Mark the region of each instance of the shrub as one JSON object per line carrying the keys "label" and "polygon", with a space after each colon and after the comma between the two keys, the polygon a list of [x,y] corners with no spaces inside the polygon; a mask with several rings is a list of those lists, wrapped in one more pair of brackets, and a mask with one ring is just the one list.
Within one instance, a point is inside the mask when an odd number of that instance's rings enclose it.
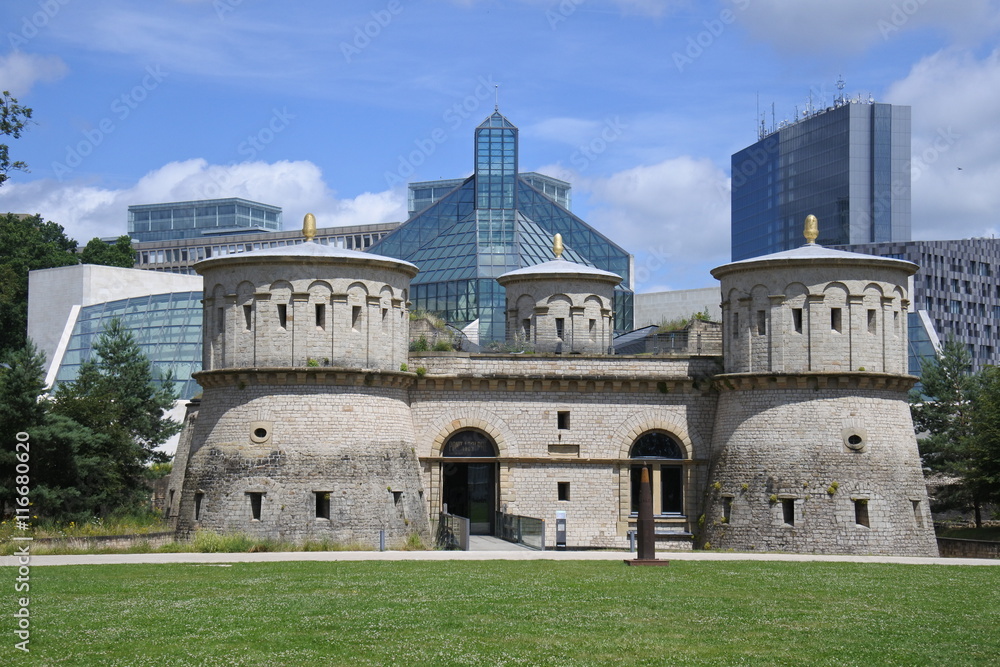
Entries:
{"label": "shrub", "polygon": [[439,352],[452,351],[453,347],[450,341],[446,339],[439,339],[433,346],[433,351]]}
{"label": "shrub", "polygon": [[421,336],[415,341],[411,341],[409,347],[410,351],[421,352],[428,351],[430,347],[428,342],[425,336]]}

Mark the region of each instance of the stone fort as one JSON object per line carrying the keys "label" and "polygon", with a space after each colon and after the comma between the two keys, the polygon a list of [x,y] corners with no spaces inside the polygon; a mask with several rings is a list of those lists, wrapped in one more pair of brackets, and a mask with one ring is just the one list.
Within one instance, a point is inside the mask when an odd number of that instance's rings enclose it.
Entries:
{"label": "stone fort", "polygon": [[547,544],[554,544],[556,512],[565,511],[567,548],[626,548],[637,519],[639,472],[651,472],[658,549],[714,548],[840,554],[938,555],[906,394],[916,379],[906,374],[908,283],[917,266],[905,261],[827,249],[815,244],[815,233],[798,249],[724,265],[711,272],[719,281],[724,333],[721,354],[611,355],[613,291],[619,276],[560,258],[557,239],[553,261],[508,272],[497,279],[506,293],[508,338],[530,343],[533,354],[410,353],[409,283],[420,269],[405,261],[312,243],[307,215],[306,243],[204,260],[195,266],[204,279],[204,370],[196,375],[204,394],[189,409],[168,487],[169,514],[182,535],[200,528],[296,541],[328,539],[371,543],[382,530],[393,546],[415,533],[427,540],[441,510],[470,518],[472,533],[491,533],[503,513],[545,519]]}

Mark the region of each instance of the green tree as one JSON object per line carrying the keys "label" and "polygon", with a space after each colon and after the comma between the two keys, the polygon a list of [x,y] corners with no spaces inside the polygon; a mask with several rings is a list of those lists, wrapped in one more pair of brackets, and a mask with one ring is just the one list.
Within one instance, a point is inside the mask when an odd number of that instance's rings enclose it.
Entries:
{"label": "green tree", "polygon": [[159,382],[155,380],[150,362],[142,353],[132,332],[118,319],[111,321],[93,344],[94,358],[82,364],[76,381],[61,384],[55,394],[54,411],[102,436],[84,450],[78,452],[78,459],[90,474],[81,476],[81,491],[97,514],[105,515],[119,508],[130,508],[142,502],[147,492],[144,485],[147,464],[168,458],[154,449],[181,430],[181,425],[165,416],[164,412],[172,407],[176,395],[170,373]]}
{"label": "green tree", "polygon": [[970,461],[967,482],[973,490],[973,495],[987,502],[1000,502],[1000,368],[993,366],[986,366],[978,375],[976,390],[972,398],[969,445]]}
{"label": "green tree", "polygon": [[27,341],[28,272],[33,270],[78,264],[75,241],[67,237],[62,226],[52,222],[45,222],[39,215],[23,216],[15,214],[0,215],[0,354],[23,348]]}
{"label": "green tree", "polygon": [[[50,518],[67,520],[91,515],[81,492],[82,478],[99,474],[102,466],[97,460],[88,461],[84,456],[102,437],[68,418],[49,412],[49,403],[44,396],[44,356],[30,340],[24,348],[5,354],[5,368],[0,368],[0,432],[7,434],[0,446],[0,516],[13,508],[16,454],[25,453],[28,459],[32,514]],[[14,434],[28,432],[27,450],[16,451]]]}
{"label": "green tree", "polygon": [[[8,91],[3,91],[0,95],[0,135],[9,136],[15,138],[19,138],[26,125],[31,121],[32,109],[20,105],[16,98],[12,97]],[[13,170],[27,171],[27,165],[22,161],[11,161],[9,157],[9,149],[7,144],[3,143],[0,147],[0,186],[8,179],[9,172]]]}
{"label": "green tree", "polygon": [[94,238],[88,243],[80,254],[80,261],[84,264],[92,264],[126,268],[132,268],[134,264],[134,252],[131,245],[131,238],[127,235],[122,235],[116,239],[114,243],[110,244],[98,238]]}
{"label": "green tree", "polygon": [[971,431],[974,415],[974,398],[977,394],[978,380],[971,372],[971,356],[964,345],[954,340],[948,340],[934,359],[922,364],[921,378],[922,392],[911,392],[911,412],[916,432],[925,436],[917,439],[925,471],[939,475],[942,482],[938,487],[934,497],[936,509],[943,510],[974,511],[977,527],[981,527],[984,498],[981,487],[975,482],[973,446]]}

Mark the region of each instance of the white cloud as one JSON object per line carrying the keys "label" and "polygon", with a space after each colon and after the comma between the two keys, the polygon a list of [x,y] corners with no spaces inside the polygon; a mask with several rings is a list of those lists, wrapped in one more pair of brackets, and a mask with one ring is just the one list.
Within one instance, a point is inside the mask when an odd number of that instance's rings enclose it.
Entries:
{"label": "white cloud", "polygon": [[912,106],[912,214],[914,239],[951,239],[995,234],[1000,226],[1000,188],[1000,128],[995,120],[1000,117],[1000,48],[981,60],[967,52],[956,50],[942,51],[921,60],[912,69],[906,78],[893,84],[886,93],[885,101]]}
{"label": "white cloud", "polygon": [[798,53],[860,53],[875,44],[893,39],[904,31],[930,27],[946,31],[953,39],[961,41],[980,39],[1000,27],[1000,13],[992,0],[965,0],[958,2],[943,0],[818,0],[732,0],[737,17],[754,38],[771,43],[778,51]]}
{"label": "white cloud", "polygon": [[135,204],[193,200],[220,197],[241,197],[282,207],[286,229],[298,228],[305,213],[315,213],[319,227],[328,227],[405,220],[405,193],[398,191],[364,193],[348,199],[339,199],[327,186],[318,167],[309,161],[250,162],[225,166],[209,164],[202,158],[168,164],[147,174],[132,186],[116,190],[78,183],[59,183],[48,179],[21,184],[7,184],[0,191],[0,210],[41,214],[44,218],[61,224],[70,236],[82,245],[94,237],[118,236],[127,232],[127,206]]}
{"label": "white cloud", "polygon": [[40,81],[49,82],[58,80],[68,71],[64,62],[58,56],[43,56],[30,54],[20,51],[14,51],[6,55],[0,55],[0,87],[11,92],[15,97],[27,94],[36,82]]}
{"label": "white cloud", "polygon": [[715,284],[708,269],[728,262],[730,254],[729,178],[709,159],[681,156],[653,164],[626,169],[605,178],[587,179],[556,166],[541,168],[541,172],[572,181],[575,190],[587,193],[591,210],[586,217],[587,222],[635,255],[635,289],[641,292],[709,286]]}

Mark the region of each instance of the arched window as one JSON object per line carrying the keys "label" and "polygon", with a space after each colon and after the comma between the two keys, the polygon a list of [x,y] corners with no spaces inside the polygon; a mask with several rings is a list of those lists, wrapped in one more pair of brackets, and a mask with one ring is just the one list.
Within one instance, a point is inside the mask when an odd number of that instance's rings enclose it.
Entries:
{"label": "arched window", "polygon": [[643,467],[648,467],[651,474],[650,478],[653,494],[654,514],[667,515],[679,515],[684,513],[683,500],[683,466],[679,463],[684,457],[684,450],[674,437],[662,431],[651,431],[642,435],[634,442],[630,451],[630,458],[638,461],[630,468],[631,494],[631,513],[638,513],[641,472]]}
{"label": "arched window", "polygon": [[443,448],[442,455],[446,457],[497,457],[497,452],[495,446],[488,436],[480,431],[468,430],[457,432],[450,437]]}

